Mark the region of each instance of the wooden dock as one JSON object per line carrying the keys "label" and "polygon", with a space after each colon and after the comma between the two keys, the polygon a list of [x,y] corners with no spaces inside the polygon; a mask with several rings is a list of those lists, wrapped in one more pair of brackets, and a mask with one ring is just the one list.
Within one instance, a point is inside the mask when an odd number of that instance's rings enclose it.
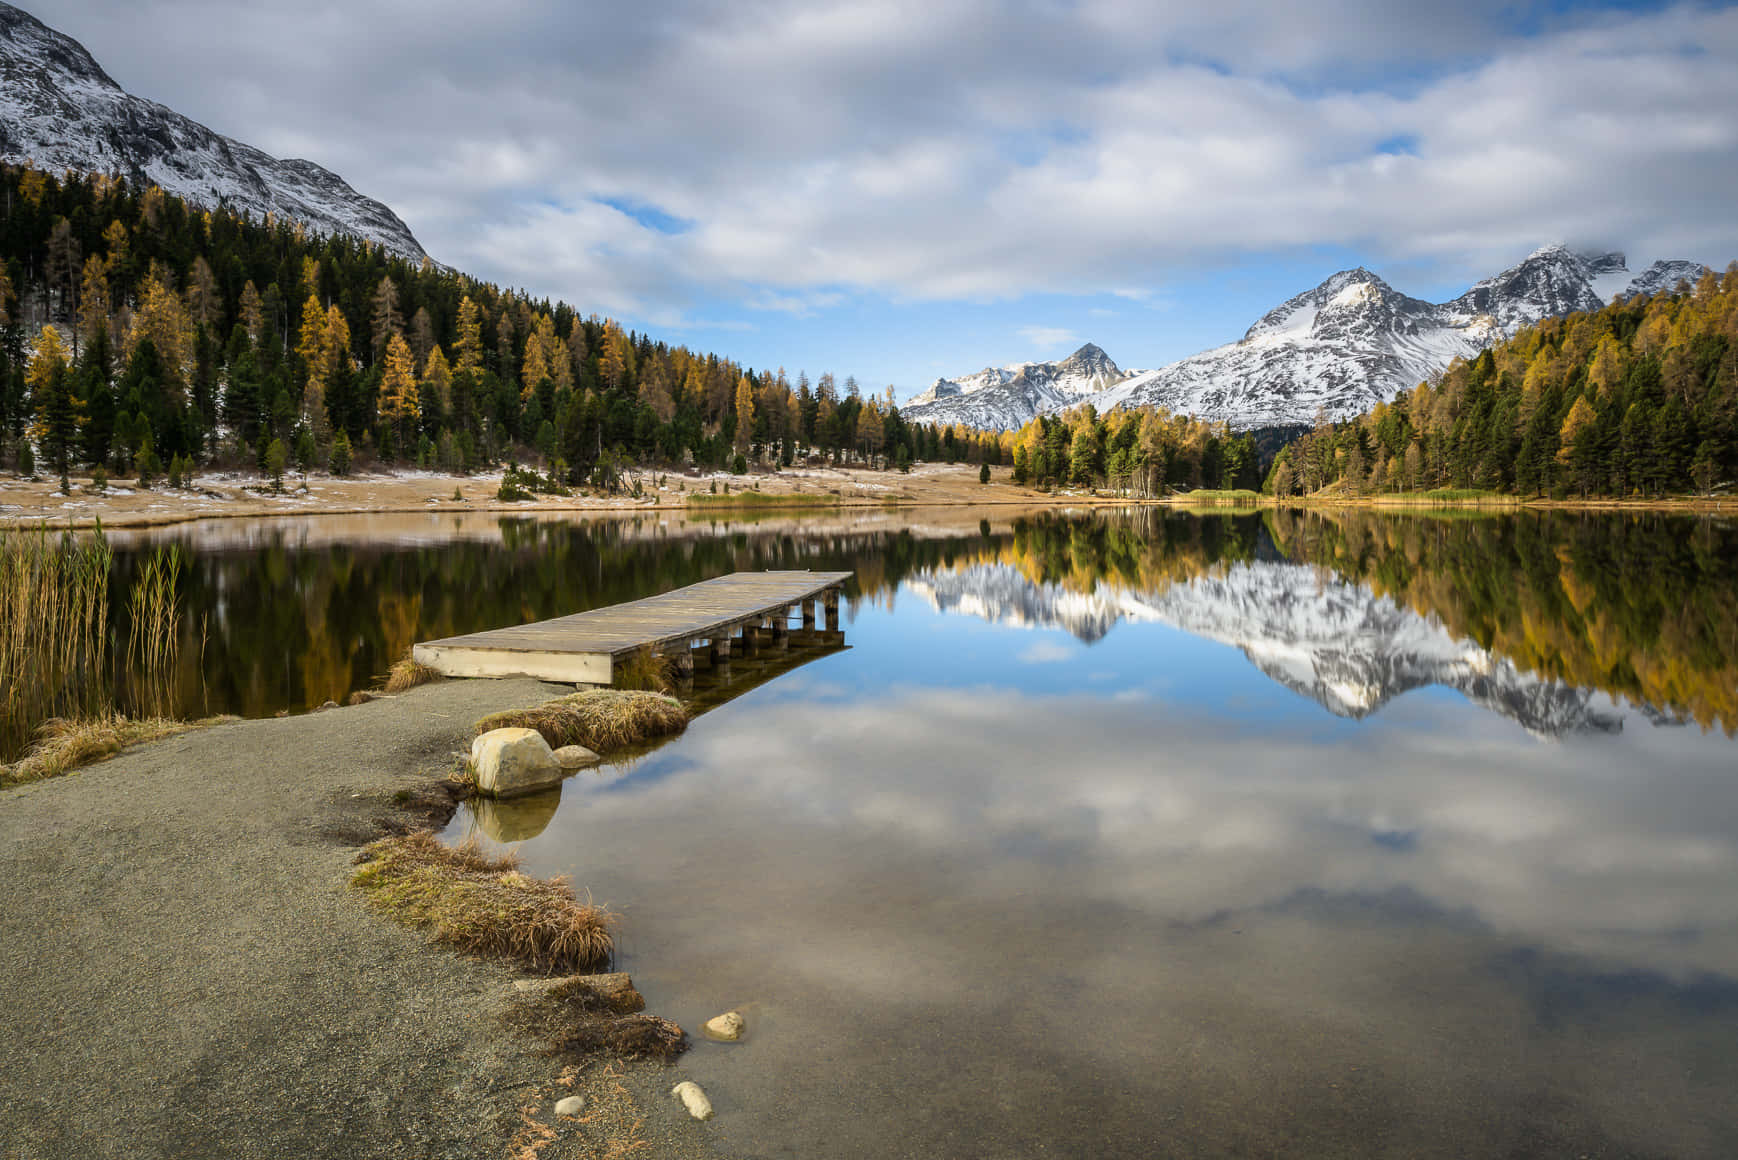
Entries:
{"label": "wooden dock", "polygon": [[735,573],[651,597],[559,618],[415,644],[413,658],[453,677],[528,676],[552,681],[599,685],[613,684],[616,664],[643,647],[673,658],[679,673],[692,673],[694,647],[704,643],[712,662],[728,661],[734,639],[755,643],[764,631],[776,648],[788,640],[790,617],[800,609],[803,629],[815,629],[817,604],[824,608],[828,631],[838,630],[838,597],[851,572],[768,571]]}

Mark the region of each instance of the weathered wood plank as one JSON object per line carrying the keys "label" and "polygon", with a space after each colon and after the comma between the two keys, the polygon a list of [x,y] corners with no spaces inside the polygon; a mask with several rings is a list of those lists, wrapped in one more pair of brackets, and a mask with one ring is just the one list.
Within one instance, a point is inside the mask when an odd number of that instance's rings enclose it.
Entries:
{"label": "weathered wood plank", "polygon": [[658,652],[702,640],[717,642],[745,626],[781,616],[788,618],[792,607],[820,597],[837,606],[837,593],[852,572],[769,571],[736,573],[647,598],[538,622],[420,643],[413,647],[414,658],[451,676],[492,676],[525,675],[552,680],[609,683],[615,660],[646,646]]}

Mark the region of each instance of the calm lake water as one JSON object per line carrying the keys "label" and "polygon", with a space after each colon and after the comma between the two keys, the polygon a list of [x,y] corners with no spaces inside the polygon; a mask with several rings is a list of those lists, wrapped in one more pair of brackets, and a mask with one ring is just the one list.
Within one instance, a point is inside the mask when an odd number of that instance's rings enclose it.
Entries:
{"label": "calm lake water", "polygon": [[896,513],[716,524],[653,519],[585,523],[408,517],[217,525],[119,540],[123,574],[166,539],[189,545],[188,624],[205,628],[203,662],[187,661],[181,690],[211,712],[303,709],[367,684],[414,640],[570,612],[749,568],[852,568],[843,648],[741,666],[682,738],[524,804],[460,812],[448,834],[516,846],[533,873],[563,873],[623,914],[621,959],[655,1010],[691,1028],[732,1007],[750,1022],[743,1044],[697,1043],[680,1065],[714,1100],[713,1138],[749,1157],[1034,1156],[1730,1157],[1738,1154],[1738,553],[1731,521],[1534,514],[1488,518],[1278,514],[1204,517],[1147,510],[1106,514]]}

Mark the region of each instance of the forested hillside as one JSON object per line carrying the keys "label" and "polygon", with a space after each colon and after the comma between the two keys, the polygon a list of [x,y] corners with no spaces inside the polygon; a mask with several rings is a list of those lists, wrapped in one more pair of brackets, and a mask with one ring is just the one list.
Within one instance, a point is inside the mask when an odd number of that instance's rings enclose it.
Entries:
{"label": "forested hillside", "polygon": [[62,474],[82,468],[151,473],[202,464],[345,469],[374,460],[466,471],[509,460],[544,464],[553,479],[612,488],[626,464],[770,465],[812,455],[894,467],[919,459],[987,457],[999,462],[1000,444],[903,423],[890,397],[864,396],[853,380],[761,370],[626,331],[614,322],[472,279],[424,260],[414,265],[354,237],[313,235],[292,224],[202,210],[160,191],[97,175],[62,175],[0,166],[0,464]]}
{"label": "forested hillside", "polygon": [[1708,272],[1695,284],[1539,323],[1469,361],[1457,361],[1435,383],[1424,383],[1348,422],[1321,426],[1289,444],[1276,458],[1264,487],[1280,497],[1330,488],[1342,493],[1415,492],[1444,488],[1489,490],[1525,497],[1658,496],[1726,488],[1738,473],[1738,262],[1722,276]]}

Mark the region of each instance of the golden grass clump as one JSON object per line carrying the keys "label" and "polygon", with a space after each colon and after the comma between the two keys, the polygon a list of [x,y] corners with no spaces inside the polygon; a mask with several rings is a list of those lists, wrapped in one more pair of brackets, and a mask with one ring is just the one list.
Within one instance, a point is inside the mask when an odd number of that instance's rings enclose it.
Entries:
{"label": "golden grass clump", "polygon": [[489,857],[473,841],[454,848],[443,844],[431,833],[424,831],[380,839],[361,850],[351,884],[367,893],[370,903],[409,925],[431,930],[435,939],[465,952],[517,961],[536,971],[570,973],[606,969],[613,953],[612,916],[606,910],[578,902],[565,878],[537,880],[520,873],[516,856]]}
{"label": "golden grass clump", "polygon": [[622,690],[667,693],[671,691],[674,677],[674,658],[655,653],[649,646],[641,646],[628,656],[616,669],[614,686]]}
{"label": "golden grass clump", "polygon": [[413,656],[407,655],[391,666],[384,690],[387,694],[398,694],[428,683],[443,679],[444,675],[439,670],[415,660]]}
{"label": "golden grass clump", "polygon": [[682,732],[688,721],[687,711],[675,698],[653,692],[600,689],[571,694],[528,709],[496,713],[477,721],[475,728],[478,734],[501,728],[529,728],[539,731],[552,748],[578,744],[601,754]]}
{"label": "golden grass clump", "polygon": [[195,722],[178,721],[162,718],[131,719],[117,714],[94,719],[52,718],[37,729],[37,740],[21,759],[9,765],[0,764],[0,785],[12,785],[59,776],[78,768],[107,758],[130,746],[156,740],[194,729],[237,719],[233,717],[214,717]]}

